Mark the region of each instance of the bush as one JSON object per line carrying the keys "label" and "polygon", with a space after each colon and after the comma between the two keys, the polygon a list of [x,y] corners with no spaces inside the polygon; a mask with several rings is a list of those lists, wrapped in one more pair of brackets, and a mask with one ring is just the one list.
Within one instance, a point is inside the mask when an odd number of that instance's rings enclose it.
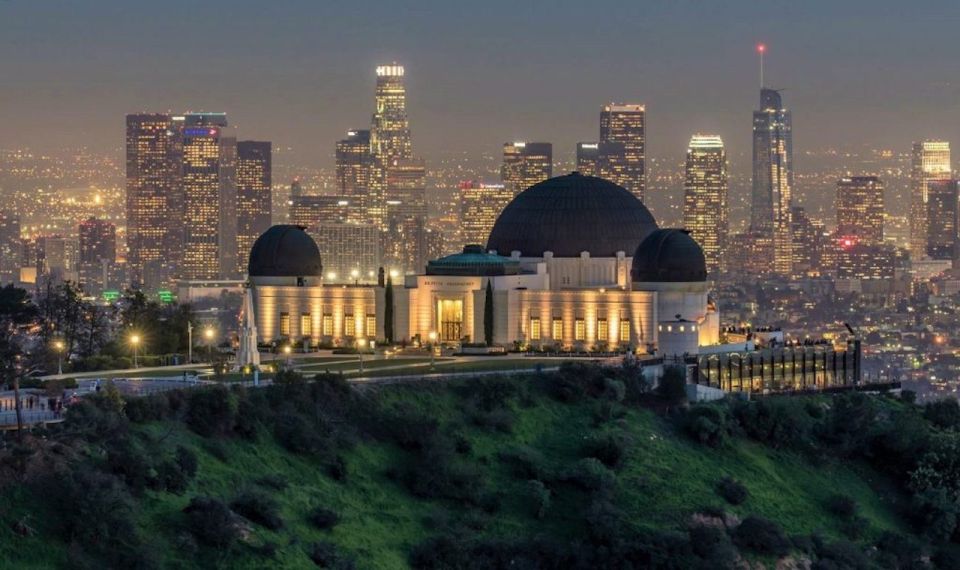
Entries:
{"label": "bush", "polygon": [[735,568],[738,554],[725,530],[719,527],[702,525],[693,527],[689,531],[690,544],[695,554],[707,562],[703,567],[716,568]]}
{"label": "bush", "polygon": [[657,390],[658,395],[669,403],[674,405],[686,402],[686,381],[684,368],[679,366],[668,366],[664,368],[664,375],[660,378]]}
{"label": "bush", "polygon": [[924,406],[924,416],[929,422],[942,429],[948,429],[960,426],[960,402],[953,398],[936,400],[929,403]]}
{"label": "bush", "polygon": [[223,548],[231,546],[240,536],[240,528],[235,514],[223,503],[215,499],[204,497],[194,497],[184,511],[187,516],[187,525],[189,530],[200,543],[212,547]]}
{"label": "bush", "polygon": [[845,519],[849,519],[853,517],[857,514],[858,508],[857,502],[853,498],[846,495],[838,494],[834,494],[828,499],[827,506],[829,511],[836,516]]}
{"label": "bush", "polygon": [[765,518],[753,515],[744,519],[734,532],[734,542],[740,547],[762,554],[782,556],[789,552],[791,543],[778,524]]}
{"label": "bush", "polygon": [[684,428],[687,433],[701,443],[714,447],[720,447],[726,444],[730,431],[729,421],[726,406],[722,404],[703,404],[692,407],[683,419]]}
{"label": "bush", "polygon": [[254,481],[257,485],[277,491],[282,491],[288,487],[288,482],[281,476],[274,474],[269,474],[258,478]]}
{"label": "bush", "polygon": [[717,484],[716,490],[719,495],[731,505],[739,505],[745,502],[749,497],[749,493],[746,487],[740,482],[733,478],[725,476]]}
{"label": "bush", "polygon": [[821,544],[817,550],[818,559],[812,567],[816,570],[855,569],[866,569],[874,567],[869,559],[856,544],[842,540],[827,544]]}
{"label": "bush", "polygon": [[589,437],[584,444],[582,454],[587,457],[592,457],[597,459],[607,467],[613,469],[617,469],[621,467],[628,450],[628,440],[623,434],[608,433],[607,434],[597,435]]}
{"label": "bush", "polygon": [[134,423],[143,423],[153,421],[157,421],[167,418],[170,412],[167,396],[163,394],[129,398],[126,402],[125,412],[128,419]]}
{"label": "bush", "polygon": [[527,484],[527,489],[530,499],[533,516],[538,519],[543,519],[551,503],[551,493],[540,480],[530,480]]}
{"label": "bush", "polygon": [[278,443],[290,452],[301,454],[319,453],[330,449],[330,442],[324,439],[316,428],[300,414],[291,411],[284,413],[278,413],[275,421],[274,434]]}
{"label": "bush", "polygon": [[251,521],[261,525],[271,530],[277,530],[283,528],[284,524],[279,512],[279,507],[273,499],[261,491],[250,490],[240,494],[230,505],[232,510]]}
{"label": "bush", "polygon": [[112,474],[119,475],[134,493],[142,492],[148,486],[156,486],[157,480],[152,457],[144,451],[138,443],[130,436],[124,436],[113,441],[107,446],[106,464]]}
{"label": "bush", "polygon": [[547,475],[547,470],[545,466],[546,461],[542,454],[534,448],[524,445],[516,444],[498,453],[500,459],[511,467],[517,477],[523,479],[545,479]]}
{"label": "bush", "polygon": [[186,424],[197,434],[206,437],[229,433],[233,428],[237,411],[237,404],[236,397],[227,389],[219,384],[208,388],[202,388],[191,390],[187,396],[187,405]]}
{"label": "bush", "polygon": [[310,523],[317,528],[323,530],[327,530],[337,525],[340,521],[340,515],[335,511],[322,507],[317,507],[310,512],[307,518]]}
{"label": "bush", "polygon": [[597,459],[591,457],[582,459],[575,463],[568,471],[565,476],[565,480],[574,484],[585,490],[592,491],[597,491],[612,488],[616,481],[616,476]]}
{"label": "bush", "polygon": [[353,570],[355,567],[355,563],[352,558],[340,551],[334,543],[328,542],[318,542],[311,546],[309,555],[312,561],[319,567],[331,570]]}

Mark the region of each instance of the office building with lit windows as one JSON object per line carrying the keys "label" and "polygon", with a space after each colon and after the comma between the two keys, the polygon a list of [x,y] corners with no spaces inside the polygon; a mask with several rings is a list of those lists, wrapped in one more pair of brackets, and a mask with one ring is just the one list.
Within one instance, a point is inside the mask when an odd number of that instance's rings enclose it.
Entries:
{"label": "office building with lit windows", "polygon": [[328,283],[371,283],[376,281],[378,271],[383,265],[381,250],[380,230],[372,224],[342,223],[324,223],[310,233],[317,245],[324,264],[324,280]]}
{"label": "office building with lit windows", "polygon": [[926,184],[927,192],[927,212],[926,217],[927,225],[926,252],[928,257],[935,260],[955,260],[957,255],[958,228],[960,228],[960,221],[957,216],[960,212],[960,192],[958,192],[958,181],[950,179],[942,180],[928,180]]}
{"label": "office building with lit windows", "polygon": [[[236,185],[237,243],[236,248],[238,252],[248,252],[257,238],[271,226],[272,220],[272,144],[268,141],[237,141]],[[244,273],[246,268],[246,255],[235,256],[240,262],[236,270],[238,274]]]}
{"label": "office building with lit windows", "polygon": [[376,69],[375,108],[370,135],[370,148],[372,164],[368,196],[368,212],[372,220],[382,228],[386,227],[386,205],[388,189],[388,171],[396,159],[411,159],[413,155],[411,134],[406,107],[405,70],[403,66],[393,63],[389,65],[380,65]]}
{"label": "office building with lit windows", "polygon": [[503,159],[501,167],[501,181],[508,190],[515,196],[527,188],[552,177],[552,168],[553,156],[551,143],[515,141],[503,144]]}
{"label": "office building with lit windows", "polygon": [[149,288],[156,288],[167,284],[176,276],[181,259],[182,239],[183,198],[181,184],[181,145],[180,134],[183,118],[164,114],[128,114],[126,118],[126,219],[128,258],[133,284]]}
{"label": "office building with lit windows", "polygon": [[637,104],[620,104],[613,103],[602,106],[600,120],[600,155],[606,159],[599,163],[597,175],[607,179],[624,187],[642,201],[644,197],[646,179],[645,174],[645,106]]}
{"label": "office building with lit windows", "polygon": [[512,191],[508,190],[504,184],[491,184],[469,181],[460,183],[459,190],[460,220],[461,241],[462,245],[485,244],[495,222],[505,207],[509,204],[513,197]]}
{"label": "office building with lit windows", "polygon": [[370,179],[372,175],[373,156],[371,152],[371,130],[364,130],[352,129],[347,132],[347,138],[337,141],[335,151],[335,162],[337,193],[356,202],[363,208],[367,207],[366,200],[370,187]]}
{"label": "office building with lit windows", "polygon": [[928,187],[931,180],[951,179],[951,161],[950,144],[946,141],[927,140],[914,143],[912,148],[911,163],[910,202],[910,244],[911,258],[915,260],[921,259],[927,255],[928,247],[927,241],[928,235]]}
{"label": "office building with lit windows", "polygon": [[792,275],[793,242],[790,232],[790,210],[794,184],[792,142],[792,120],[790,111],[783,107],[780,91],[762,87],[761,91],[760,108],[753,113],[753,167],[750,232],[769,235],[773,245],[772,267],[774,272],[783,276]]}
{"label": "office building with lit windows", "polygon": [[719,136],[709,135],[694,135],[689,143],[686,159],[683,216],[683,226],[691,233],[691,237],[702,247],[706,259],[708,273],[715,278],[724,268],[724,256],[728,231],[728,199],[727,162],[723,141]]}
{"label": "office building with lit windows", "polygon": [[837,226],[836,233],[839,238],[852,238],[863,244],[877,244],[883,242],[884,208],[884,185],[878,177],[874,176],[843,177],[838,181],[835,205]]}
{"label": "office building with lit windows", "polygon": [[6,284],[17,281],[20,275],[22,252],[21,229],[20,216],[9,210],[0,210],[0,285]]}
{"label": "office building with lit windows", "polygon": [[[387,335],[398,341],[425,341],[433,334],[444,344],[483,341],[485,311],[493,312],[493,335],[495,344],[562,348],[630,350],[645,354],[666,346],[677,356],[697,353],[698,347],[719,342],[719,315],[709,299],[704,252],[685,230],[659,229],[652,215],[632,193],[606,180],[574,173],[535,184],[512,200],[500,214],[483,245],[467,246],[462,252],[429,261],[423,272],[393,279],[393,332],[385,331],[386,282],[381,275],[376,286],[327,281],[319,247],[309,235],[295,226],[274,226],[256,241],[249,257],[249,292],[253,309],[244,330],[256,330],[258,343],[305,340],[308,344],[350,345],[360,339],[384,339]],[[488,282],[493,290],[493,308],[485,308],[485,292]]]}

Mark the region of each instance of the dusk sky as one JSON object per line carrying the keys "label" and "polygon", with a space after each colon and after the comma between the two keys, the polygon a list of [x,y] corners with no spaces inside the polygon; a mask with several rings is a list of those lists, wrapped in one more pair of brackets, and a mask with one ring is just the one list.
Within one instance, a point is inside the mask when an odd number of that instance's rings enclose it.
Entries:
{"label": "dusk sky", "polygon": [[793,111],[796,151],[868,145],[906,151],[914,138],[941,137],[960,143],[960,1],[695,1],[691,0],[596,2],[375,2],[261,1],[0,0],[0,147],[47,149],[83,144],[99,151],[122,150],[125,112],[195,110],[226,111],[242,138],[271,140],[317,166],[332,165],[333,143],[349,127],[367,128],[373,108],[374,66],[395,60],[407,67],[409,107],[415,152],[429,159],[443,150],[498,154],[502,142],[516,139],[553,141],[558,158],[571,154],[576,141],[596,139],[600,104],[614,100],[648,105],[648,156],[680,158],[692,132],[720,133],[734,157],[750,147],[750,115],[758,101],[757,41],[768,44],[767,84],[785,89],[785,104]]}

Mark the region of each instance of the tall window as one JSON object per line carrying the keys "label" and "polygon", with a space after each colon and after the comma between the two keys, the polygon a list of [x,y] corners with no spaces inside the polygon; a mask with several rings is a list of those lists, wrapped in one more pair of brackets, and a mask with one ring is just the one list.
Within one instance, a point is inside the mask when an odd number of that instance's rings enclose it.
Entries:
{"label": "tall window", "polygon": [[280,315],[280,336],[290,336],[290,317],[289,313],[281,312]]}
{"label": "tall window", "polygon": [[575,321],[575,341],[584,341],[586,337],[586,333],[585,320],[581,318],[577,318]]}
{"label": "tall window", "polygon": [[344,326],[345,330],[344,333],[346,337],[351,337],[356,335],[356,322],[354,318],[353,314],[344,314]]}
{"label": "tall window", "polygon": [[620,342],[625,343],[630,342],[631,333],[630,320],[628,319],[620,319],[620,329],[619,338]]}
{"label": "tall window", "polygon": [[541,340],[541,322],[539,318],[532,318],[530,322],[530,338],[537,341]]}
{"label": "tall window", "polygon": [[332,314],[324,314],[322,320],[322,334],[325,336],[333,336],[334,332],[334,323]]}
{"label": "tall window", "polygon": [[311,337],[313,333],[312,326],[312,317],[310,313],[302,313],[301,316],[300,326],[301,336],[304,337]]}
{"label": "tall window", "polygon": [[562,318],[553,318],[552,323],[551,337],[556,341],[563,341],[563,322]]}
{"label": "tall window", "polygon": [[375,315],[367,314],[365,320],[365,334],[370,337],[376,337],[376,319]]}
{"label": "tall window", "polygon": [[609,341],[609,334],[608,321],[605,319],[598,319],[597,324],[597,337],[598,341]]}

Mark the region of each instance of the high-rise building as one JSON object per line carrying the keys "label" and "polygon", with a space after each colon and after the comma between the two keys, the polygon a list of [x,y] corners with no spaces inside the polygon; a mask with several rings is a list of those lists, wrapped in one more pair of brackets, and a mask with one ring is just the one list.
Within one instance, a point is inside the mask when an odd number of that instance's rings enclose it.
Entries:
{"label": "high-rise building", "polygon": [[622,186],[635,195],[638,199],[643,200],[645,189],[645,106],[637,104],[614,104],[603,105],[600,118],[600,132],[599,143],[618,143],[621,147],[609,146],[605,149],[601,147],[601,154],[607,154],[607,171],[601,170],[600,175]]}
{"label": "high-rise building", "polygon": [[793,241],[792,256],[792,267],[793,275],[798,277],[811,276],[817,276],[835,269],[831,256],[826,254],[828,244],[823,221],[811,219],[804,208],[799,206],[791,206],[791,236]]}
{"label": "high-rise building", "polygon": [[418,271],[425,266],[427,260],[419,242],[421,235],[427,224],[427,213],[425,179],[425,166],[422,159],[393,159],[387,170],[387,197],[385,217],[386,221],[383,237],[383,253],[387,264],[405,271]]}
{"label": "high-rise building", "polygon": [[875,244],[883,242],[884,206],[884,186],[881,180],[875,176],[843,177],[838,181],[835,205],[838,238],[854,238],[858,243]]}
{"label": "high-rise building", "polygon": [[760,109],[753,112],[753,178],[751,208],[751,231],[770,234],[773,244],[773,269],[776,274],[791,275],[792,241],[790,234],[790,208],[794,184],[793,179],[792,126],[791,113],[783,107],[780,93],[775,89],[761,88]]}
{"label": "high-rise building", "polygon": [[576,157],[577,171],[584,175],[598,176],[599,146],[599,142],[578,142],[576,146]]}
{"label": "high-rise building", "polygon": [[490,184],[468,181],[460,183],[459,190],[461,245],[485,245],[493,226],[500,214],[513,198],[513,193],[503,184]]}
{"label": "high-rise building", "polygon": [[323,264],[325,277],[328,282],[376,282],[378,269],[382,266],[380,232],[374,224],[341,223],[322,224],[311,236],[315,238]]}
{"label": "high-rise building", "polygon": [[272,150],[271,143],[267,141],[237,141],[236,187],[237,221],[237,273],[242,274],[246,271],[247,256],[257,238],[271,226],[272,214]]}
{"label": "high-rise building", "polygon": [[38,265],[37,275],[47,275],[57,280],[66,280],[77,281],[77,273],[79,266],[79,247],[78,240],[58,235],[40,237],[37,241]]}
{"label": "high-rise building", "polygon": [[955,260],[957,253],[958,229],[960,225],[958,218],[960,214],[960,192],[958,192],[958,181],[951,179],[935,180],[931,179],[926,181],[927,206],[926,221],[927,229],[926,252],[929,257],[936,260]]}
{"label": "high-rise building", "polygon": [[723,262],[728,231],[728,201],[727,162],[723,141],[718,135],[693,135],[687,150],[685,178],[685,192],[683,214],[684,227],[691,232],[691,236],[702,247],[706,261],[708,273],[715,278],[719,272],[725,270]]}
{"label": "high-rise building", "polygon": [[389,65],[377,66],[376,73],[375,109],[370,134],[370,145],[372,160],[368,209],[374,222],[383,228],[386,222],[385,218],[387,194],[387,172],[394,160],[410,158],[413,156],[411,135],[406,108],[406,93],[404,79],[405,70],[403,66],[393,63]]}
{"label": "high-rise building", "polygon": [[91,217],[79,224],[78,232],[79,236],[79,263],[84,264],[98,264],[103,260],[114,262],[116,258],[116,226],[111,222],[93,217]]}
{"label": "high-rise building", "polygon": [[236,190],[235,182],[236,166],[236,139],[229,129],[225,114],[219,113],[186,114],[182,134],[183,158],[182,172],[184,203],[183,227],[184,231],[183,258],[180,277],[189,280],[209,280],[235,276],[238,268]]}
{"label": "high-rise building", "polygon": [[0,285],[18,281],[20,272],[22,251],[20,216],[10,210],[0,210]]}
{"label": "high-rise building", "polygon": [[135,285],[154,289],[169,281],[177,273],[182,245],[182,215],[180,126],[182,119],[165,114],[131,114],[126,116],[126,215],[128,259],[131,270],[131,278]]}
{"label": "high-rise building", "polygon": [[356,218],[354,213],[359,207],[348,199],[339,196],[321,195],[307,195],[298,192],[292,195],[289,208],[291,224],[303,227],[312,235],[325,225],[330,224],[348,222]]}
{"label": "high-rise building", "polygon": [[927,242],[928,184],[930,180],[950,179],[951,175],[951,158],[949,142],[943,141],[928,140],[913,143],[911,166],[910,212],[910,243],[911,257],[918,260],[927,254]]}
{"label": "high-rise building", "polygon": [[501,168],[501,180],[505,186],[514,196],[531,186],[552,177],[552,144],[541,142],[514,142],[503,144],[503,162]]}
{"label": "high-rise building", "polygon": [[337,142],[336,147],[335,159],[337,192],[342,196],[361,201],[365,207],[365,199],[369,189],[373,158],[371,152],[371,130],[347,130],[347,137]]}
{"label": "high-rise building", "polygon": [[897,254],[895,246],[890,244],[878,243],[869,244],[865,243],[858,243],[848,239],[842,239],[837,250],[837,258],[836,267],[838,279],[872,280],[877,279],[892,279],[895,275]]}

